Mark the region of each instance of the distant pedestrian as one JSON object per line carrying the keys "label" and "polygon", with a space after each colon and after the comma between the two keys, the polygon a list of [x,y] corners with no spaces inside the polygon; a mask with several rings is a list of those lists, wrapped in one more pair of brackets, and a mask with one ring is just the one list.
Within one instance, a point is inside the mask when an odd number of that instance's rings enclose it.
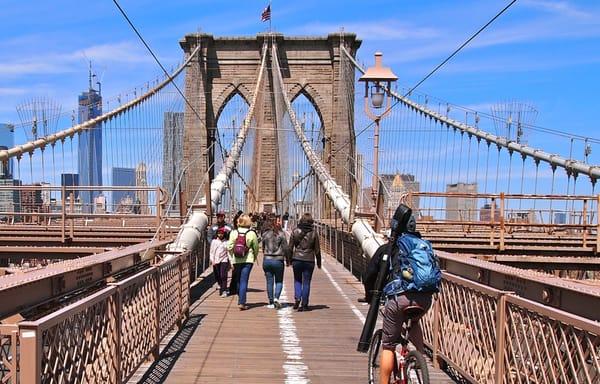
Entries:
{"label": "distant pedestrian", "polygon": [[225,214],[223,211],[219,211],[216,216],[216,222],[209,228],[208,239],[211,240],[216,237],[217,229],[224,229],[224,239],[228,241],[229,234],[233,228],[225,221]]}
{"label": "distant pedestrian", "polygon": [[223,297],[227,297],[227,279],[230,266],[227,249],[227,241],[225,238],[226,230],[223,228],[219,228],[216,233],[216,237],[211,241],[210,248],[210,261],[213,267],[213,271],[216,281],[219,286],[219,294]]}
{"label": "distant pedestrian", "polygon": [[263,262],[263,269],[265,273],[267,293],[269,302],[268,307],[273,308],[280,309],[282,306],[279,300],[283,286],[284,266],[284,260],[289,266],[289,260],[285,260],[288,252],[288,244],[285,235],[276,219],[271,219],[265,226],[266,231],[263,234],[262,241],[264,257]]}
{"label": "distant pedestrian", "polygon": [[289,213],[286,211],[282,217],[283,224],[283,228],[286,232],[288,228],[289,217]]}
{"label": "distant pedestrian", "polygon": [[317,268],[321,269],[321,257],[319,241],[318,237],[313,227],[314,222],[310,213],[305,213],[300,220],[297,227],[293,232],[291,237],[292,263],[294,274],[294,294],[295,300],[294,309],[301,311],[305,311],[309,309],[308,305],[309,301],[311,281],[316,261]]}
{"label": "distant pedestrian", "polygon": [[249,308],[246,302],[246,297],[250,272],[257,257],[259,248],[258,238],[256,232],[250,229],[252,222],[251,218],[244,214],[239,217],[237,222],[238,228],[232,231],[230,235],[227,248],[228,248],[230,260],[235,267],[239,277],[238,290],[238,305],[241,311]]}

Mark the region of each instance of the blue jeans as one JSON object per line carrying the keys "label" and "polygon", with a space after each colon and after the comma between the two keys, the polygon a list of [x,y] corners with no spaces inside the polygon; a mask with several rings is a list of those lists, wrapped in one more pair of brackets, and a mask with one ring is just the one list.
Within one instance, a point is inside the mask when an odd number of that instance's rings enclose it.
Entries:
{"label": "blue jeans", "polygon": [[313,272],[315,267],[315,263],[297,260],[293,260],[292,263],[294,275],[294,289],[295,293],[294,295],[295,301],[301,301],[301,305],[305,307],[308,306],[310,291],[310,285],[312,277]]}
{"label": "blue jeans", "polygon": [[251,263],[242,263],[236,265],[240,270],[239,290],[238,295],[238,304],[243,305],[241,304],[246,304],[246,297],[248,286],[249,277],[253,264]]}
{"label": "blue jeans", "polygon": [[[263,262],[263,269],[265,273],[266,281],[266,285],[269,304],[273,303],[276,298],[278,301],[283,287],[284,263],[282,260],[271,259],[265,258]],[[275,295],[273,292],[273,287],[275,284]]]}

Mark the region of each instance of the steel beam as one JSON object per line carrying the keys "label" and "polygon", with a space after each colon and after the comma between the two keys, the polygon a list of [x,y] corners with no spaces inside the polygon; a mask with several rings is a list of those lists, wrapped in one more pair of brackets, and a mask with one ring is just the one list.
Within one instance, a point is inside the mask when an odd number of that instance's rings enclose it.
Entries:
{"label": "steel beam", "polygon": [[162,250],[169,240],[143,243],[78,259],[55,263],[41,269],[21,274],[17,274],[0,277],[0,318],[16,313],[30,307],[73,291],[89,287],[116,273],[127,269],[142,261],[142,255],[146,255],[146,259],[151,259],[155,251]]}

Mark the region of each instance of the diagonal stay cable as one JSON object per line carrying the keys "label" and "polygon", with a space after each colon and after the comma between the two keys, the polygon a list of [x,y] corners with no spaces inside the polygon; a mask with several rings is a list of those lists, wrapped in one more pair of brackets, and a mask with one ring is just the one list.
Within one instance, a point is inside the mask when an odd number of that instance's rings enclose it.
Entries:
{"label": "diagonal stay cable", "polygon": [[[513,5],[518,0],[513,0],[491,19],[456,49],[445,59],[432,70],[414,86],[409,89],[405,94],[404,97],[408,96],[419,86],[423,83],[449,61],[482,32]],[[342,45],[342,49],[354,64],[357,69],[364,73],[364,69],[352,58]],[[375,124],[375,122],[371,122],[356,135],[353,137],[355,138],[359,136]],[[347,142],[328,156],[332,156],[343,149],[351,143]],[[396,100],[390,107],[390,109],[401,103],[401,100]]]}
{"label": "diagonal stay cable", "polygon": [[[206,126],[206,123],[181,90],[167,71],[156,55],[138,30],[133,23],[124,10],[120,5],[117,0],[113,0],[113,2],[119,10],[127,22],[133,30],[143,44],[164,73],[172,83],[174,87],[181,96],[185,101],[188,106],[199,120],[202,124]],[[220,139],[218,135],[216,135],[217,144],[221,150],[221,156],[224,161],[223,152],[223,147],[221,143]]]}

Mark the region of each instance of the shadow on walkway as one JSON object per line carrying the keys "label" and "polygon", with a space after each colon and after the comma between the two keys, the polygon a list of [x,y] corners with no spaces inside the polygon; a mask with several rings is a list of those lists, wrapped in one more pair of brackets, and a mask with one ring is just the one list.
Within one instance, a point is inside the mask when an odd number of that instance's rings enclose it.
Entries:
{"label": "shadow on walkway", "polygon": [[[199,314],[195,315],[191,315],[185,322],[182,327],[172,338],[160,354],[159,359],[153,363],[139,381],[138,383],[151,384],[155,384],[164,383],[179,357],[185,350],[187,344],[205,316],[205,314]],[[213,287],[215,282],[213,274],[209,274],[199,283],[192,288],[190,294],[190,300],[192,304],[199,299],[203,294]]]}

